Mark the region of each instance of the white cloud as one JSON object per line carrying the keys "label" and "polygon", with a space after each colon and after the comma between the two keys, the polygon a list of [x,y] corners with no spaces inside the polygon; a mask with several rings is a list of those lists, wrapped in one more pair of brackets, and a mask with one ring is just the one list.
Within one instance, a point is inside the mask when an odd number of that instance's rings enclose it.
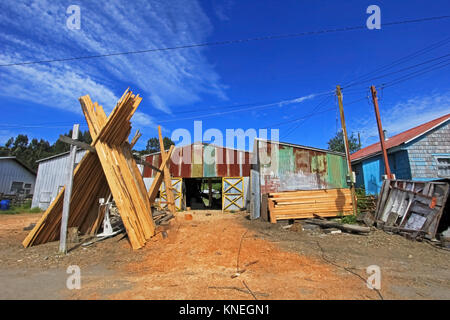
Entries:
{"label": "white cloud", "polygon": [[[0,21],[2,50],[0,57],[0,64],[16,62],[61,58],[169,47],[187,44],[204,42],[212,32],[212,25],[197,1],[127,1],[87,2],[81,4],[81,30],[69,30],[66,26],[66,10],[68,5],[65,1],[32,0],[19,3],[10,1],[0,13]],[[81,109],[77,100],[79,96],[89,94],[93,100],[102,104],[106,111],[110,111],[127,86],[144,98],[140,108],[141,113],[134,118],[137,124],[153,124],[151,117],[141,112],[147,105],[170,114],[177,106],[199,102],[204,94],[226,99],[225,87],[213,67],[207,60],[201,48],[196,48],[117,56],[105,58],[8,67],[0,67],[0,96],[14,97],[44,105],[80,113]]]}
{"label": "white cloud", "polygon": [[[450,91],[443,93],[433,93],[429,95],[417,96],[401,102],[396,103],[393,107],[380,111],[382,120],[383,129],[387,131],[388,137],[399,133],[447,114],[450,112]],[[353,127],[355,127],[357,131],[362,132],[362,144],[365,145],[378,141],[378,130],[375,121],[375,116],[369,115],[368,117],[360,118]]]}

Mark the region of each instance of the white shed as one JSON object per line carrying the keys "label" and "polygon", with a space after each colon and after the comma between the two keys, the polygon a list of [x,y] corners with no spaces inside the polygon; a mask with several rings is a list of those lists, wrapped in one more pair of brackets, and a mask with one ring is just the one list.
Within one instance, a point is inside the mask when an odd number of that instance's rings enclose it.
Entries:
{"label": "white shed", "polygon": [[19,193],[28,194],[32,194],[35,185],[36,177],[36,173],[31,169],[14,156],[8,156],[6,157],[0,157],[0,193],[7,194],[15,194]]}
{"label": "white shed", "polygon": [[[60,190],[64,187],[67,178],[66,174],[70,156],[70,151],[39,160],[36,162],[39,164],[36,182],[32,202],[32,207],[38,207],[44,210],[47,209],[50,204],[56,197]],[[79,150],[77,153],[75,162],[76,166],[81,160],[86,152],[85,150]]]}

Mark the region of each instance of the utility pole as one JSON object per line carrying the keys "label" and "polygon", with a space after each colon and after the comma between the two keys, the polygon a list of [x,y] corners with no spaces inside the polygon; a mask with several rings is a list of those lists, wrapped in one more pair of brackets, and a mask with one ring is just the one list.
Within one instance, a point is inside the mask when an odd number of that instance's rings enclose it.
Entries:
{"label": "utility pole", "polygon": [[361,147],[361,143],[360,132],[358,132],[358,145],[360,149]]}
{"label": "utility pole", "polygon": [[[73,175],[77,149],[76,145],[70,145],[70,152],[69,161],[66,173],[67,177],[67,181],[65,187],[64,196],[62,217],[61,222],[60,239],[59,252],[66,255],[67,250],[66,246],[68,221],[70,209],[70,204],[71,196],[73,181]],[[72,138],[74,140],[78,139],[79,129],[79,124],[75,124],[73,127]]]}
{"label": "utility pole", "polygon": [[384,163],[385,169],[385,175],[386,173],[388,179],[392,179],[392,176],[389,165],[386,148],[385,145],[385,138],[384,133],[382,127],[380,116],[378,103],[377,92],[375,86],[372,85],[371,88],[372,97],[374,106],[377,123],[380,141],[381,148],[383,156]]}
{"label": "utility pole", "polygon": [[356,217],[356,201],[355,188],[353,180],[353,176],[351,163],[349,145],[348,140],[348,136],[346,128],[344,113],[343,107],[341,87],[338,85],[336,88],[336,95],[337,93],[339,107],[341,123],[343,134],[344,144],[347,162],[349,179],[351,187],[353,213]]}

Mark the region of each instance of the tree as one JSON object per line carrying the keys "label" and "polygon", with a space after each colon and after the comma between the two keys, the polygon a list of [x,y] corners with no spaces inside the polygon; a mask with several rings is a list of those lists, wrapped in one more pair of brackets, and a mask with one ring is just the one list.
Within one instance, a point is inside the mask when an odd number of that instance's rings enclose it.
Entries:
{"label": "tree", "polygon": [[[17,137],[8,139],[4,146],[0,146],[0,156],[15,156],[31,168],[35,170],[37,169],[37,160],[62,153],[70,150],[70,145],[69,145],[58,140],[52,145],[47,141],[43,139],[37,140],[39,139],[33,138],[30,142],[27,135],[19,134]],[[90,144],[93,141],[88,131],[81,131],[77,140]],[[72,135],[72,131],[64,135],[71,137]]]}
{"label": "tree", "polygon": [[[159,139],[155,137],[154,138],[150,138],[147,142],[146,148],[144,151],[148,153],[160,152],[160,148]],[[165,150],[169,149],[171,145],[172,145],[176,144],[170,139],[171,138],[165,137],[163,138],[163,142]]]}
{"label": "tree", "polygon": [[[345,148],[344,144],[343,133],[341,129],[335,136],[328,141],[328,149],[333,151],[345,153]],[[348,139],[349,146],[349,150],[350,154],[355,152],[362,148],[361,147],[356,136],[355,137],[353,131]]]}

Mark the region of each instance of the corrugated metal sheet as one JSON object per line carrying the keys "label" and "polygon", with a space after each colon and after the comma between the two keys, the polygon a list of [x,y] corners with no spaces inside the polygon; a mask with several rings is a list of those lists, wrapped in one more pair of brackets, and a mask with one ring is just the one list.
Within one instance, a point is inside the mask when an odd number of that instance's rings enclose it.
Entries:
{"label": "corrugated metal sheet", "polygon": [[275,143],[268,141],[257,140],[258,160],[261,184],[261,193],[268,193],[295,190],[306,190],[340,188],[347,188],[346,178],[347,172],[346,161],[344,156],[336,153],[318,149],[292,145],[291,144]]}
{"label": "corrugated metal sheet", "polygon": [[0,159],[0,193],[4,193],[7,194],[11,193],[12,182],[22,182],[25,184],[31,184],[31,194],[34,188],[36,179],[36,175],[33,174],[21,164],[13,157],[5,157]]}
{"label": "corrugated metal sheet", "polygon": [[[66,176],[66,170],[68,165],[70,153],[65,153],[58,156],[48,158],[39,162],[38,172],[36,180],[36,184],[32,201],[32,207],[39,207],[44,210],[45,210],[56,197],[61,187],[65,185],[67,177]],[[80,162],[86,151],[81,150],[77,152],[75,163],[77,164]]]}
{"label": "corrugated metal sheet", "polygon": [[[191,178],[210,177],[250,177],[250,152],[226,148],[208,144],[195,143],[190,145],[175,148],[170,163],[170,172],[173,177]],[[159,168],[161,162],[160,153],[155,153],[144,157],[146,161]],[[156,171],[147,167],[144,170],[144,178],[155,177]]]}

